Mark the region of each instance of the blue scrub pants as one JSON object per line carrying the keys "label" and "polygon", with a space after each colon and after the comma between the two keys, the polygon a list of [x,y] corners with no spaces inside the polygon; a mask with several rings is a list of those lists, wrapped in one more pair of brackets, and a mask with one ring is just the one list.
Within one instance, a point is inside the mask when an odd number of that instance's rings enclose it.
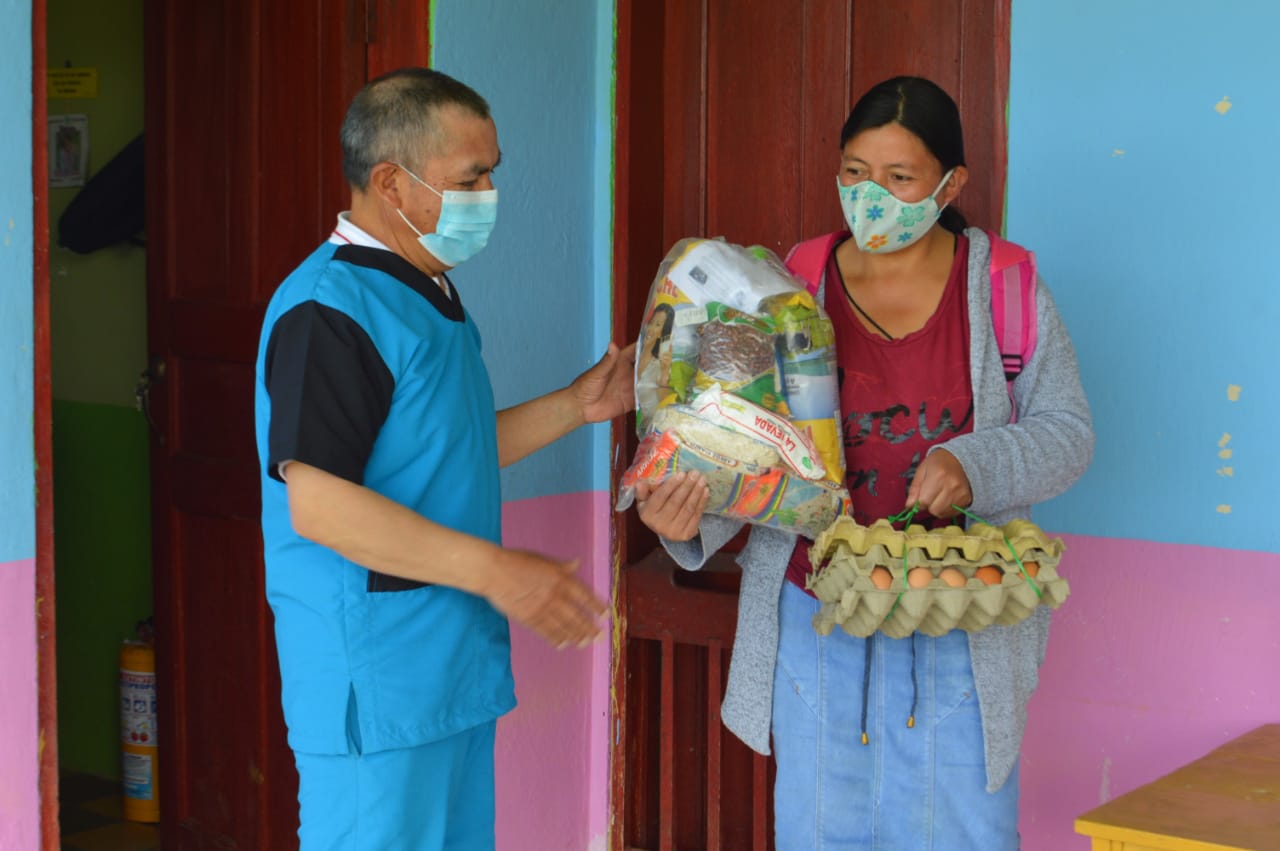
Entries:
{"label": "blue scrub pants", "polygon": [[[780,599],[780,637],[774,688],[772,729],[777,768],[775,787],[775,830],[777,851],[851,850],[868,851],[1017,851],[1018,770],[995,794],[986,792],[983,734],[966,633],[956,630],[936,639],[920,634],[896,641],[876,632],[869,640],[854,638],[838,628],[826,637],[816,634],[811,621],[821,604],[787,581]],[[868,684],[866,710],[867,746],[861,743],[864,681]],[[914,728],[907,727],[914,695]],[[871,642],[871,666],[867,674],[867,642]]]}
{"label": "blue scrub pants", "polygon": [[418,747],[367,754],[331,755],[295,754],[300,780],[301,851],[491,851],[494,847],[494,737],[496,722],[489,722],[443,740]]}

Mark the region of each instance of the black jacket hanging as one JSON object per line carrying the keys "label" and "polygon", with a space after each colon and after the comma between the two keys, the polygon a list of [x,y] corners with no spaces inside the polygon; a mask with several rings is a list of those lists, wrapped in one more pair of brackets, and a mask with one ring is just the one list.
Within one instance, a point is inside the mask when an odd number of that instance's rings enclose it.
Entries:
{"label": "black jacket hanging", "polygon": [[84,255],[121,242],[143,245],[140,236],[145,224],[145,192],[143,135],[138,135],[92,177],[68,205],[58,221],[58,245]]}

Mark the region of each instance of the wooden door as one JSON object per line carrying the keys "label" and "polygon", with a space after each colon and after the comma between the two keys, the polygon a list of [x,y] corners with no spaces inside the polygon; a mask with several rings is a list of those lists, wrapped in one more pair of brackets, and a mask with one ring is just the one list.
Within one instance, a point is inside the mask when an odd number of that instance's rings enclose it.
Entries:
{"label": "wooden door", "polygon": [[425,5],[381,0],[228,0],[217,3],[155,3],[147,5],[148,333],[154,375],[150,409],[156,425],[151,452],[154,586],[158,663],[162,837],[164,849],[284,849],[297,847],[297,780],[279,706],[279,677],[270,615],[264,598],[258,469],[253,430],[253,370],[261,319],[274,286],[327,235],[347,201],[337,132],[347,104],[368,76],[399,64],[424,64],[427,56]]}
{"label": "wooden door", "polygon": [[[620,0],[618,28],[615,337],[634,338],[654,272],[669,246],[684,236],[723,236],[733,242],[765,245],[782,255],[797,241],[842,226],[835,188],[841,125],[858,96],[883,79],[903,73],[931,77],[957,98],[965,126],[970,182],[959,205],[973,224],[999,228],[1003,197],[1009,0],[901,0],[891,3],[850,0]],[[621,636],[614,658],[614,712],[622,733],[613,746],[611,845],[620,849],[763,849],[772,846],[772,766],[721,728],[719,713],[736,619],[737,569],[724,553],[698,575],[678,571],[631,511],[619,525],[617,561]],[[615,480],[635,452],[634,431],[619,432]]]}

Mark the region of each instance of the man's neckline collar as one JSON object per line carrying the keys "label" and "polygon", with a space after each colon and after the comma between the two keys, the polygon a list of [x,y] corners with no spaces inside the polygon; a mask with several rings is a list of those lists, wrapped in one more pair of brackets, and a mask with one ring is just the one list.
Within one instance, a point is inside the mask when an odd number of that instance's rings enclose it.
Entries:
{"label": "man's neckline collar", "polygon": [[[349,210],[338,213],[336,226],[328,239],[330,243],[372,248],[390,252],[394,254],[388,246],[351,221]],[[451,298],[454,294],[452,284],[443,273],[437,278],[427,275],[423,275],[431,280]]]}
{"label": "man's neckline collar", "polygon": [[442,275],[448,290],[447,294],[436,281],[405,259],[390,250],[363,245],[342,243],[338,245],[333,256],[333,260],[383,272],[399,281],[427,299],[445,319],[457,322],[465,322],[465,312],[455,287]]}

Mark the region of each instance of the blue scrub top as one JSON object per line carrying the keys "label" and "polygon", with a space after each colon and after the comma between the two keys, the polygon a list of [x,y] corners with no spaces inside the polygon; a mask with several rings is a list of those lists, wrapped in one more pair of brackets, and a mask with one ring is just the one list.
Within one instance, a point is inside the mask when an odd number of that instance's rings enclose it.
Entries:
{"label": "blue scrub top", "polygon": [[276,468],[281,461],[300,461],[363,485],[450,528],[500,544],[501,510],[495,407],[477,330],[450,283],[450,294],[399,256],[383,249],[325,243],[280,285],[269,305],[260,342],[256,378],[256,427],[262,487],[262,519],[268,600],[274,613],[285,717],[292,749],[315,754],[366,753],[429,743],[496,718],[515,706],[507,620],[484,599],[453,589],[377,574],[295,534],[289,518],[286,489]]}

